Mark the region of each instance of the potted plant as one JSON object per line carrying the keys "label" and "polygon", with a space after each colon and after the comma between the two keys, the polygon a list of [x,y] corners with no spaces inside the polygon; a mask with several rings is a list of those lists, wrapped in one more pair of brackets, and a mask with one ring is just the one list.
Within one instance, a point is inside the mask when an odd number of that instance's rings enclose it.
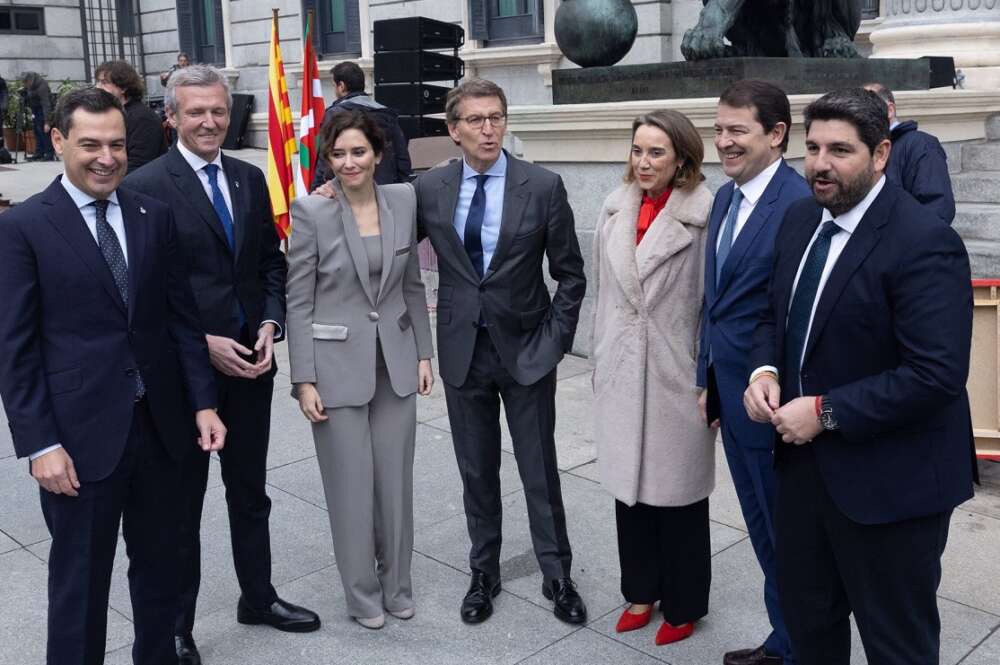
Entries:
{"label": "potted plant", "polygon": [[[26,107],[22,93],[24,85],[20,80],[9,82],[6,108],[2,109],[3,113],[4,140],[8,149],[13,151],[17,148],[29,152],[33,152],[35,147],[35,139],[32,129],[32,116],[30,110]],[[22,130],[19,138],[16,131],[19,126]]]}

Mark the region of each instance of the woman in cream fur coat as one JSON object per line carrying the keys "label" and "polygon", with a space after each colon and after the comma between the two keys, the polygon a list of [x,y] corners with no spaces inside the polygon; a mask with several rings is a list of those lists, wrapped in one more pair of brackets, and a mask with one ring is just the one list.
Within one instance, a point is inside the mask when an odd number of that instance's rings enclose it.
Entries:
{"label": "woman in cream fur coat", "polygon": [[605,488],[615,497],[623,596],[630,604],[617,623],[619,632],[646,626],[658,601],[664,618],[654,640],[661,645],[689,637],[697,620],[706,614],[711,574],[708,511],[708,497],[714,486],[714,433],[701,422],[695,378],[699,326],[703,298],[704,248],[712,196],[702,182],[703,144],[698,132],[684,115],[666,109],[641,116],[633,122],[633,141],[625,183],[607,197],[595,230],[592,274],[597,282],[593,342],[596,437],[600,477]]}

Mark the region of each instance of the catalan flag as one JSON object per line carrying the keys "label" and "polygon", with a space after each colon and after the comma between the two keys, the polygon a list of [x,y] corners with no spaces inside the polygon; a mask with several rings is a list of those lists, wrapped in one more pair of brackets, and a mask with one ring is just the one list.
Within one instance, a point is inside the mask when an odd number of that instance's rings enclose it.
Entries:
{"label": "catalan flag", "polygon": [[287,239],[291,232],[291,222],[289,214],[289,205],[295,195],[292,157],[296,150],[296,141],[292,121],[292,117],[279,42],[278,21],[278,10],[274,9],[269,58],[268,133],[268,148],[267,181],[274,220],[280,238]]}
{"label": "catalan flag", "polygon": [[318,135],[325,108],[316,56],[312,41],[312,25],[313,14],[310,10],[306,23],[302,61],[303,65],[303,82],[298,149],[299,165],[295,172],[296,176],[296,189],[299,196],[308,195],[313,178],[318,157],[319,147]]}

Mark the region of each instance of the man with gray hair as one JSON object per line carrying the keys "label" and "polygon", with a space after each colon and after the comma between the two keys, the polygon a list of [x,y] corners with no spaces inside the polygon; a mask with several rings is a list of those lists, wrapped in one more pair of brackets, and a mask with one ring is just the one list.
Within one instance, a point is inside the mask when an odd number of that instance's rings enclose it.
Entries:
{"label": "man with gray hair", "polygon": [[[267,624],[284,631],[303,632],[319,629],[317,614],[279,599],[272,584],[268,518],[271,504],[265,490],[266,466],[275,365],[272,345],[284,336],[286,262],[280,250],[264,174],[255,166],[220,153],[230,119],[231,98],[227,79],[217,69],[201,64],[177,70],[170,78],[165,103],[169,120],[179,138],[169,152],[127,177],[128,186],[168,203],[177,219],[179,247],[186,260],[216,376],[219,414],[228,428],[231,447],[220,457],[229,515],[234,563],[242,593],[237,608],[237,621],[246,624]],[[200,523],[210,457],[197,451],[184,461],[184,485],[181,493],[188,503],[180,538],[181,560],[180,599],[175,629],[177,654],[181,665],[197,665],[201,660],[191,634],[200,580]]]}

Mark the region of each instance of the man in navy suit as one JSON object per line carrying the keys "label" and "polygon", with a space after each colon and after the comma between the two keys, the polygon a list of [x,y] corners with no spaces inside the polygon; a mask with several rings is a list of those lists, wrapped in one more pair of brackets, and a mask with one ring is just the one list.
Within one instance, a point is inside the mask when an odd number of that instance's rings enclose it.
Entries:
{"label": "man in navy suit", "polygon": [[940,627],[936,596],[951,512],[971,495],[976,472],[969,403],[966,388],[971,346],[972,296],[968,255],[956,231],[883,174],[891,151],[886,106],[875,93],[859,88],[829,93],[806,108],[806,174],[814,196],[791,205],[777,237],[768,306],[755,331],[751,375],[744,402],[751,419],[776,427],[777,498],[775,515],[778,588],[794,651],[800,665],[847,665],[850,661],[850,613],[854,614],[869,663],[927,665],[939,663]]}
{"label": "man in navy suit", "polygon": [[773,631],[760,647],[729,652],[724,657],[724,665],[756,665],[764,663],[794,663],[778,599],[774,568],[774,511],[773,430],[769,425],[754,423],[748,418],[741,402],[748,375],[746,363],[756,322],[767,305],[767,284],[770,272],[775,238],[787,208],[794,201],[810,195],[805,180],[783,161],[791,124],[790,105],[784,92],[770,83],[749,80],[734,83],[721,95],[715,126],[715,145],[725,173],[733,179],[717,192],[711,213],[705,265],[705,300],[697,382],[703,389],[700,401],[707,424],[721,428],[728,463],[754,550],[764,575],[764,599]]}
{"label": "man in navy suit", "polygon": [[96,88],[65,94],[57,108],[53,131],[55,150],[63,159],[64,173],[45,190],[0,217],[0,291],[7,302],[0,310],[0,389],[18,457],[29,457],[31,473],[40,485],[41,506],[50,534],[47,662],[51,665],[103,663],[109,590],[120,522],[127,547],[135,629],[134,663],[164,665],[175,663],[172,622],[176,604],[177,533],[180,521],[179,460],[197,439],[203,451],[222,449],[226,431],[217,415],[213,376],[170,210],[155,200],[119,187],[127,168],[124,110],[112,95]]}
{"label": "man in navy suit", "polygon": [[[178,142],[165,154],[129,175],[125,184],[167,203],[177,216],[180,252],[185,258],[218,389],[219,412],[228,429],[230,445],[220,456],[222,478],[225,485],[234,563],[241,590],[236,619],[242,624],[263,624],[288,632],[307,632],[320,628],[320,618],[313,612],[280,599],[272,584],[269,521],[271,502],[266,490],[266,469],[275,368],[273,345],[282,338],[285,309],[286,260],[280,249],[264,174],[252,165],[224,154],[221,150],[230,119],[231,99],[228,81],[220,71],[208,65],[192,65],[172,73],[164,100],[169,120],[178,132]],[[182,526],[180,587],[181,593],[175,628],[177,657],[180,665],[200,665],[201,659],[192,635],[201,580],[200,526],[209,470],[209,456],[194,450],[183,462],[187,518]]]}

